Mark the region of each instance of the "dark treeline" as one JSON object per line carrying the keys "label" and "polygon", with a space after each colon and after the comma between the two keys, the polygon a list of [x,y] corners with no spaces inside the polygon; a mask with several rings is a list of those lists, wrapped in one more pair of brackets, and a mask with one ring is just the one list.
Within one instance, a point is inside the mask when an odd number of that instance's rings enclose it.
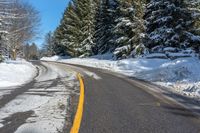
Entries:
{"label": "dark treeline", "polygon": [[64,13],[60,24],[55,31],[52,36],[51,50],[53,50],[52,54],[64,55],[68,55],[72,57],[86,57],[99,54],[112,53],[115,59],[121,59],[131,57],[136,57],[140,55],[151,53],[164,53],[167,51],[179,52],[183,50],[191,49],[199,53],[200,39],[200,4],[199,0],[73,0],[68,5]]}

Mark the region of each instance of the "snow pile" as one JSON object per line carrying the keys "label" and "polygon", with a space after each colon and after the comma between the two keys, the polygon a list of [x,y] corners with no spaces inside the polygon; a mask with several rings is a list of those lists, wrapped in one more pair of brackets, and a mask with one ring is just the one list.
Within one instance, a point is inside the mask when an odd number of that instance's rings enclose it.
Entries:
{"label": "snow pile", "polygon": [[101,60],[93,58],[82,58],[62,59],[57,61],[62,62],[76,64],[92,67],[110,70],[116,72],[127,75],[128,76],[146,80],[161,85],[165,86],[174,91],[181,93],[181,94],[193,97],[200,98],[200,68],[199,70],[200,63],[199,59],[195,57],[190,57],[186,58],[180,58],[173,60],[168,59],[148,58],[126,59],[117,61],[107,60]]}
{"label": "snow pile", "polygon": [[48,57],[43,57],[39,60],[48,61],[57,61],[61,59],[68,59],[70,57],[66,56],[63,57],[59,56],[55,55],[56,56]]}
{"label": "snow pile", "polygon": [[59,57],[61,56],[53,56],[51,57],[45,57],[41,58],[41,60],[52,61],[56,61],[62,58]]}
{"label": "snow pile", "polygon": [[0,87],[7,87],[19,85],[23,84],[29,81],[35,76],[37,71],[35,67],[30,63],[29,63],[24,60],[21,60],[19,59],[15,61],[10,61],[8,60],[2,63],[0,63]]}

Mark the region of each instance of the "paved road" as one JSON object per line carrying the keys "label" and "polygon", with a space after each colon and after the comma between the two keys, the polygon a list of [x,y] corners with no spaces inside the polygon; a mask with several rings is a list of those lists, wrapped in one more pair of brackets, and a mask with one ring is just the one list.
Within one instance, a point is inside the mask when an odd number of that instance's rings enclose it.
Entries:
{"label": "paved road", "polygon": [[[143,81],[141,81],[122,76],[116,76],[116,74],[103,70],[79,66],[73,66],[62,64],[49,63],[54,65],[65,71],[74,70],[72,71],[80,72],[83,76],[85,87],[85,100],[83,113],[83,117],[80,129],[80,133],[200,133],[200,121],[199,117],[175,103],[165,99],[162,95],[173,96],[179,97],[179,100],[183,102],[188,101],[193,101],[189,104],[193,104],[194,100],[188,99],[182,96],[168,94],[159,94],[148,91],[140,84],[151,85]],[[23,124],[24,124],[29,117],[34,113],[32,110],[30,110],[24,113],[20,112],[13,115],[4,119],[8,121],[7,125],[0,129],[0,133],[9,133],[13,132]],[[34,86],[40,83],[34,81],[30,83],[25,87],[22,87],[12,93],[0,103],[0,111],[7,104],[13,100],[20,95],[29,91]],[[61,79],[50,80],[49,86],[44,84],[42,84],[46,89],[54,87],[63,86],[63,82],[68,82],[66,81],[61,82],[60,83]],[[54,92],[45,92],[48,94],[52,94]],[[46,69],[45,68],[43,74],[45,74]],[[66,130],[62,131],[66,133]]]}
{"label": "paved road", "polygon": [[[88,71],[95,73],[95,76],[84,76],[85,90],[85,102],[84,106],[83,119],[81,124],[80,133],[200,133],[200,119],[189,111],[180,106],[173,102],[166,100],[160,95],[156,98],[150,94],[137,84],[137,86],[135,83],[140,81],[132,79],[125,77],[119,77],[114,74],[107,72],[103,70],[85,67],[81,67]],[[141,81],[143,85],[145,83]]]}

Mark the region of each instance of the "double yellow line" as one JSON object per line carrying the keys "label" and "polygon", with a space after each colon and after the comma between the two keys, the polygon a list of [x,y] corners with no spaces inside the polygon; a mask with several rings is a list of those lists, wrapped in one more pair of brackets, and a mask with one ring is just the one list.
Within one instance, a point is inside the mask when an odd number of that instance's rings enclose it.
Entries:
{"label": "double yellow line", "polygon": [[84,98],[84,84],[81,74],[79,74],[81,73],[77,74],[77,78],[79,79],[80,85],[80,93],[78,106],[77,111],[75,115],[75,116],[72,127],[70,131],[70,133],[78,133],[80,128],[82,118],[83,112]]}

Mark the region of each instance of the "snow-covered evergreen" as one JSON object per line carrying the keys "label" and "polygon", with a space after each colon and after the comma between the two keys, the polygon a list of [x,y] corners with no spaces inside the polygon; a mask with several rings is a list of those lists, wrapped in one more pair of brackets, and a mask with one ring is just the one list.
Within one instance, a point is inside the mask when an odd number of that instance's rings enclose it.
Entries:
{"label": "snow-covered evergreen", "polygon": [[173,0],[175,1],[167,0],[151,0],[147,5],[145,15],[144,17],[146,21],[146,25],[147,29],[146,28],[147,37],[145,42],[145,46],[150,49],[148,50],[153,53],[158,52],[165,52],[163,51],[165,47],[171,47],[176,48],[177,51],[181,51],[181,49],[186,49],[194,46],[199,44],[200,40],[199,36],[190,31],[193,27],[194,21],[192,14],[193,15],[189,9],[188,11],[187,5],[184,1],[180,0]]}
{"label": "snow-covered evergreen", "polygon": [[141,42],[141,35],[144,30],[142,16],[140,16],[139,12],[136,11],[144,9],[143,8],[142,2],[140,3],[136,3],[136,1],[131,1],[127,0],[123,1],[119,0],[119,5],[116,12],[118,16],[115,21],[116,24],[112,30],[112,38],[110,41],[115,49],[114,52],[115,57],[118,59],[127,58],[131,53]]}
{"label": "snow-covered evergreen", "polygon": [[99,5],[98,8],[96,16],[97,22],[96,21],[95,36],[96,54],[101,54],[108,53],[114,51],[115,47],[113,45],[110,41],[113,37],[112,36],[112,29],[114,28],[115,24],[114,20],[116,19],[117,15],[116,10],[119,5],[118,4],[117,0],[101,0]]}
{"label": "snow-covered evergreen", "polygon": [[84,5],[82,6],[84,7],[81,12],[82,12],[83,16],[81,17],[82,21],[82,25],[81,30],[83,34],[83,40],[81,40],[81,44],[80,46],[82,50],[81,51],[82,55],[80,56],[85,57],[93,55],[93,53],[92,49],[94,46],[93,38],[94,36],[94,30],[95,26],[94,25],[95,21],[95,17],[96,9],[95,11],[96,5],[97,3],[92,0],[85,0],[83,1],[82,1]]}
{"label": "snow-covered evergreen", "polygon": [[199,52],[200,44],[200,0],[148,0],[150,1],[142,0],[73,0],[68,6],[64,14],[60,25],[55,32],[55,42],[57,46],[58,53],[63,53],[68,54],[73,57],[85,57],[93,55],[100,55],[106,53],[110,53],[114,55],[115,59],[122,59],[124,58],[141,56],[151,53],[164,53],[167,58],[172,53],[178,53],[190,50],[194,52]]}
{"label": "snow-covered evergreen", "polygon": [[88,56],[92,55],[92,48],[94,44],[93,42],[94,30],[94,23],[95,7],[96,3],[94,1],[90,0],[74,0],[73,3],[69,3],[68,7],[66,9],[62,19],[61,22],[60,26],[58,28],[55,33],[55,39],[58,40],[58,45],[62,45],[65,49],[66,53],[73,57],[75,57],[82,56],[80,57]]}
{"label": "snow-covered evergreen", "polygon": [[194,35],[189,34],[189,37],[190,35],[193,41],[193,45],[192,43],[194,49],[199,52],[200,52],[200,0],[187,0],[186,3],[190,12],[191,12],[192,16],[193,24],[193,28],[190,29],[190,32],[194,34]]}

